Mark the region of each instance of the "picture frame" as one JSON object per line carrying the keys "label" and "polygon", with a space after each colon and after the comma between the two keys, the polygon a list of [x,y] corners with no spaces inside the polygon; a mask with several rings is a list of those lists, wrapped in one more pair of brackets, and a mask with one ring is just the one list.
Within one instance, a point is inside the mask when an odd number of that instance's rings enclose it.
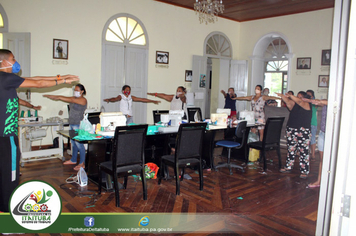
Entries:
{"label": "picture frame", "polygon": [[185,82],[192,82],[192,77],[193,73],[192,70],[185,70]]}
{"label": "picture frame", "polygon": [[200,88],[205,88],[206,82],[206,75],[204,74],[200,74],[200,78],[199,85]]}
{"label": "picture frame", "polygon": [[311,57],[304,57],[302,58],[297,58],[297,69],[311,69]]}
{"label": "picture frame", "polygon": [[169,62],[169,52],[160,51],[156,51],[156,63],[159,64],[167,64],[168,66]]}
{"label": "picture frame", "polygon": [[321,65],[330,65],[331,59],[331,49],[326,49],[328,50],[322,50],[321,61]]}
{"label": "picture frame", "polygon": [[58,39],[53,39],[53,59],[61,59],[68,60],[68,48],[69,44],[68,40]]}
{"label": "picture frame", "polygon": [[329,75],[319,75],[318,83],[318,87],[324,88],[328,88],[329,86]]}

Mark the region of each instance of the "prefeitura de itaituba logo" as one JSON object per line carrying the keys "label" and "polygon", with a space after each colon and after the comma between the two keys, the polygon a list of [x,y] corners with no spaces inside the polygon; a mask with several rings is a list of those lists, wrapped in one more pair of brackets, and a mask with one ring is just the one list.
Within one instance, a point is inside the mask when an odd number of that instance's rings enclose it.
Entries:
{"label": "prefeitura de itaituba logo", "polygon": [[48,227],[58,218],[61,208],[61,202],[58,194],[55,189],[51,186],[44,182],[38,181],[29,181],[19,186],[14,192],[11,198],[10,203],[11,214],[16,221],[18,223],[25,228],[32,230],[38,230],[43,229]]}

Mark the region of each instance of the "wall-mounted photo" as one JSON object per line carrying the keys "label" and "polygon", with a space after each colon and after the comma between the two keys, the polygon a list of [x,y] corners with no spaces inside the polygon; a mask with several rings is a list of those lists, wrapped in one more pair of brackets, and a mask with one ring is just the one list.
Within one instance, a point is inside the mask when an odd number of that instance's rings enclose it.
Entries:
{"label": "wall-mounted photo", "polygon": [[68,59],[68,40],[57,39],[53,39],[53,58],[56,59]]}
{"label": "wall-mounted photo", "polygon": [[185,70],[185,82],[192,82],[192,70]]}
{"label": "wall-mounted photo", "polygon": [[308,58],[297,58],[297,69],[311,69],[311,57],[306,57]]}
{"label": "wall-mounted photo", "polygon": [[206,75],[204,74],[200,74],[200,80],[199,87],[201,88],[205,88],[206,80]]}
{"label": "wall-mounted photo", "polygon": [[156,63],[159,64],[169,64],[169,52],[157,51],[156,52]]}
{"label": "wall-mounted photo", "polygon": [[329,75],[319,75],[318,86],[318,87],[322,87],[326,88],[329,87]]}
{"label": "wall-mounted photo", "polygon": [[321,63],[321,65],[330,65],[331,57],[331,51],[330,49],[328,50],[322,50]]}

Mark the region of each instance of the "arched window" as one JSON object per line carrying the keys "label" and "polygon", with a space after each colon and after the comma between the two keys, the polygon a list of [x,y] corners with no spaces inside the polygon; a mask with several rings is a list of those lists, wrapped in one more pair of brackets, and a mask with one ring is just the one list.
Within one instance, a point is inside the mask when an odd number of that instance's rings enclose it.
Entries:
{"label": "arched window", "polygon": [[140,23],[133,19],[127,16],[123,16],[115,19],[111,22],[107,28],[106,32],[105,39],[110,42],[115,42],[127,44],[140,45],[146,45],[146,36],[144,31]]}
{"label": "arched window", "polygon": [[205,56],[219,58],[232,58],[232,49],[231,44],[229,40],[223,33],[219,32],[213,32],[208,36],[204,45],[205,45],[205,50],[204,52]]}
{"label": "arched window", "polygon": [[270,94],[272,95],[276,92],[283,93],[287,92],[289,84],[290,71],[289,66],[294,55],[295,54],[291,53],[292,49],[288,40],[286,36],[276,32],[272,32],[261,37],[255,45],[251,59],[252,60],[251,65],[251,84],[250,88],[253,95],[256,84],[260,84],[270,89]]}
{"label": "arched window", "polygon": [[288,82],[287,78],[288,66],[288,60],[286,56],[288,53],[288,48],[286,42],[280,37],[275,38],[271,38],[269,43],[266,49],[264,54],[265,62],[265,72],[264,87],[269,88],[271,94],[278,92],[283,94],[287,92],[287,88]]}

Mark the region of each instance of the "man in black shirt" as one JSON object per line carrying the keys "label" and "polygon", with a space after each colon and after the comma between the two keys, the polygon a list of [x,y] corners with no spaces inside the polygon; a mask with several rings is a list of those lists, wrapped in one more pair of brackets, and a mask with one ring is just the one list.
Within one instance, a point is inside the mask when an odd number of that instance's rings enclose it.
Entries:
{"label": "man in black shirt", "polygon": [[47,77],[39,77],[23,78],[16,75],[20,70],[20,64],[16,61],[12,52],[6,49],[0,49],[0,154],[0,211],[5,212],[9,211],[8,207],[10,197],[14,189],[18,186],[19,180],[19,167],[20,151],[18,143],[18,114],[19,102],[16,90],[19,87],[33,87],[35,88],[50,87],[54,86],[58,84],[69,83],[79,80],[77,76],[72,75]]}

